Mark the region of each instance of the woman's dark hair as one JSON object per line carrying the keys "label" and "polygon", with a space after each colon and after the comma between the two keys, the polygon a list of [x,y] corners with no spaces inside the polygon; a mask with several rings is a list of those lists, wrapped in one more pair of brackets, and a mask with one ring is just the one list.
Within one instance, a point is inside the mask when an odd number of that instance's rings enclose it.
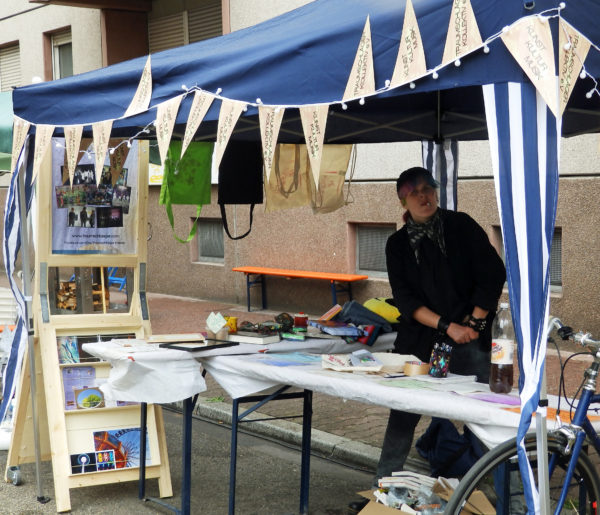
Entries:
{"label": "woman's dark hair", "polygon": [[430,171],[422,167],[412,167],[402,172],[396,182],[398,195],[400,199],[404,199],[417,185],[419,182],[423,181],[434,188],[438,188],[439,184],[433,177]]}

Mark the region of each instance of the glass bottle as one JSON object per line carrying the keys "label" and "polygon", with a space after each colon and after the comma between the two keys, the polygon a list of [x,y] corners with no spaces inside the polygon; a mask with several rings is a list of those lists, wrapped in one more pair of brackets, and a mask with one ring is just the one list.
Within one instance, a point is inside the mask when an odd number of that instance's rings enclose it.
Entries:
{"label": "glass bottle", "polygon": [[492,340],[491,359],[490,378],[489,380],[490,390],[495,393],[508,393],[512,390],[513,382],[513,360],[515,337],[511,314],[508,303],[501,303],[500,308],[494,320],[492,328]]}

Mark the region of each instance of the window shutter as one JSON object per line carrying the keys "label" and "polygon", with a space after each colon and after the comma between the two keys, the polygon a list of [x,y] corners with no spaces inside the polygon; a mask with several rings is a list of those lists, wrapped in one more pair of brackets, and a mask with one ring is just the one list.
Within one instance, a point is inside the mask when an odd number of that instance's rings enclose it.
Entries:
{"label": "window shutter", "polygon": [[52,35],[52,43],[54,47],[59,46],[66,44],[71,43],[72,40],[71,35],[71,31],[69,30],[67,31],[63,31]]}
{"label": "window shutter", "polygon": [[357,265],[358,271],[365,272],[387,272],[386,262],[385,249],[387,238],[396,231],[395,226],[358,225],[357,230]]}
{"label": "window shutter", "polygon": [[184,12],[173,15],[150,19],[148,25],[149,51],[153,53],[187,44],[186,29],[185,25],[186,19],[186,11],[182,11]]}
{"label": "window shutter", "polygon": [[219,36],[223,34],[222,23],[222,13],[221,0],[207,0],[202,8],[191,10],[188,14],[189,38],[190,43]]}
{"label": "window shutter", "polygon": [[10,91],[13,86],[21,86],[21,75],[20,58],[19,45],[17,44],[6,47],[0,49],[0,91]]}
{"label": "window shutter", "polygon": [[562,286],[562,232],[556,229],[553,237],[550,258],[550,284],[554,286]]}

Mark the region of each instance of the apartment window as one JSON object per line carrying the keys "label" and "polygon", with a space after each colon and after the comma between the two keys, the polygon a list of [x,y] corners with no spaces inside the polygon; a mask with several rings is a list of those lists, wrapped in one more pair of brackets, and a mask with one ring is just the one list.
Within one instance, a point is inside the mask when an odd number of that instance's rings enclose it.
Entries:
{"label": "apartment window", "polygon": [[[561,228],[555,228],[553,236],[550,254],[550,283],[551,291],[556,292],[562,292],[562,232]],[[498,244],[503,261],[505,261],[505,255],[501,229],[498,225],[493,228],[494,232],[494,238]]]}
{"label": "apartment window", "polygon": [[72,44],[71,35],[71,30],[54,33],[51,37],[52,43],[52,53],[53,79],[58,79],[73,76],[73,70]]}
{"label": "apartment window", "polygon": [[358,273],[365,273],[374,276],[385,276],[387,272],[385,253],[385,247],[387,240],[396,230],[395,225],[391,224],[384,225],[366,224],[356,224],[356,268]]}
{"label": "apartment window", "polygon": [[224,231],[222,219],[201,219],[198,220],[198,227],[196,236],[197,248],[197,252],[196,261],[201,262],[207,262],[224,263]]}
{"label": "apartment window", "polygon": [[185,10],[180,13],[152,18],[148,22],[149,51],[153,53],[218,36],[223,35],[222,20],[222,11],[221,0],[206,0],[201,8],[190,10]]}
{"label": "apartment window", "polygon": [[21,85],[20,48],[18,43],[5,46],[0,49],[0,91],[10,91],[14,87]]}

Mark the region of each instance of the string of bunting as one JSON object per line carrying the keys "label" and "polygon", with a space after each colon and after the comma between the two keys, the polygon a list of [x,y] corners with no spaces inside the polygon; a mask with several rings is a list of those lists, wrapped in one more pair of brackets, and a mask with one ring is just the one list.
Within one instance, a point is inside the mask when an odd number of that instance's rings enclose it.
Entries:
{"label": "string of bunting", "polygon": [[[600,49],[561,17],[561,11],[566,7],[564,2],[555,8],[522,18],[482,41],[470,0],[453,0],[442,62],[428,70],[417,18],[411,0],[407,0],[397,58],[391,78],[381,87],[376,89],[372,47],[370,17],[366,20],[342,100],[310,105],[264,105],[260,98],[251,103],[223,97],[221,87],[214,94],[195,85],[189,88],[182,84],[183,93],[151,107],[152,85],[151,56],[147,58],[136,92],[122,119],[156,108],[156,119],[132,137],[120,143],[130,147],[132,140],[155,131],[161,162],[165,160],[179,108],[183,99],[190,94],[194,96],[188,117],[181,150],[183,156],[214,100],[221,101],[213,160],[213,169],[218,166],[241,113],[251,106],[258,107],[265,170],[270,172],[285,110],[295,108],[299,110],[314,183],[317,189],[329,106],[338,105],[346,111],[349,102],[357,101],[364,106],[365,99],[393,89],[407,86],[413,89],[417,80],[430,76],[436,80],[441,70],[450,65],[461,66],[461,60],[478,50],[489,54],[489,44],[499,37],[557,117],[562,116],[577,79],[591,78],[594,85],[586,95],[587,99],[600,92],[596,79],[585,69],[584,63],[591,48]],[[108,146],[113,119],[92,123],[96,176],[99,181],[107,152],[113,153],[116,149]],[[71,182],[77,161],[83,127],[91,124],[64,125],[67,165]],[[55,125],[36,125],[33,180],[47,151]],[[15,116],[13,132],[12,165],[13,170],[32,123]],[[559,18],[559,44],[558,75],[555,68],[554,48],[549,21],[553,18]],[[271,174],[265,173],[267,182]]]}

